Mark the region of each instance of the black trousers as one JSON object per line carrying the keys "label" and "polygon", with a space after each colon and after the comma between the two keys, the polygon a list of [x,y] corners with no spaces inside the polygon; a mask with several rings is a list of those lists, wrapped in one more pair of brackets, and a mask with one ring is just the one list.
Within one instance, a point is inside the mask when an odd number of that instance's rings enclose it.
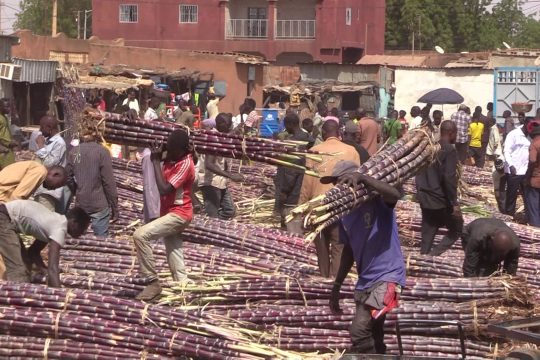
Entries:
{"label": "black trousers", "polygon": [[[375,289],[369,289],[362,291],[355,291],[354,296],[356,307],[356,313],[350,328],[350,332],[352,344],[350,351],[351,353],[372,354],[386,354],[386,347],[384,343],[384,323],[386,318],[386,314],[381,316],[377,319],[373,319],[371,313],[372,308],[365,303],[370,296],[382,296],[371,293]],[[382,303],[384,299],[379,299],[378,302]],[[383,283],[383,284],[386,289],[386,283]],[[384,298],[384,293],[381,294]]]}
{"label": "black trousers", "polygon": [[[421,254],[429,254],[437,256],[443,253],[447,250],[451,248],[454,243],[461,237],[464,222],[462,216],[458,217],[452,215],[453,208],[435,209],[422,209],[421,239]],[[434,239],[437,232],[440,227],[445,227],[449,230],[447,234],[436,247],[432,250]]]}
{"label": "black trousers", "polygon": [[472,147],[472,145],[469,149],[470,154],[473,158],[475,163],[475,166],[479,168],[483,168],[485,163],[485,154],[481,147]]}
{"label": "black trousers", "polygon": [[525,175],[518,175],[506,174],[506,190],[505,209],[505,214],[512,216],[514,216],[516,211],[516,204],[519,190],[521,190],[523,195],[523,185],[522,185]]}
{"label": "black trousers", "polygon": [[468,156],[469,144],[467,143],[457,143],[456,141],[455,146],[457,152],[458,158],[458,160],[462,163],[464,163],[466,160]]}

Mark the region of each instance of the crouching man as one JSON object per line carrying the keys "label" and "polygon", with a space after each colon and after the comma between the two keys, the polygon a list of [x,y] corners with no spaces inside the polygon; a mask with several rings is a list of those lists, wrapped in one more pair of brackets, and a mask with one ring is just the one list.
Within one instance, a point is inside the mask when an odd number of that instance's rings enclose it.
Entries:
{"label": "crouching man", "polygon": [[[60,287],[59,270],[59,260],[60,248],[64,246],[66,233],[77,239],[86,232],[90,222],[90,217],[80,208],[73,208],[64,216],[49,210],[44,206],[34,201],[26,200],[15,200],[0,205],[0,252],[4,260],[6,268],[5,276],[7,281],[24,282],[30,282],[30,268],[35,265],[39,270],[45,270],[48,275],[48,285],[52,287]],[[36,239],[27,251],[19,240],[19,234],[31,236]],[[39,252],[49,243],[48,262],[48,267],[46,267]]]}
{"label": "crouching man", "polygon": [[397,306],[401,289],[405,284],[405,265],[400,245],[394,208],[401,195],[397,189],[385,183],[359,173],[355,162],[343,161],[337,164],[331,176],[321,178],[321,182],[330,182],[344,184],[357,188],[360,184],[364,184],[369,192],[378,195],[343,218],[340,225],[340,240],[344,246],[339,269],[330,298],[330,309],[334,312],[340,312],[339,302],[340,290],[342,284],[355,262],[357,267],[358,279],[355,290],[356,313],[350,328],[352,344],[350,352],[369,354],[384,354],[386,350],[383,330],[386,313]]}

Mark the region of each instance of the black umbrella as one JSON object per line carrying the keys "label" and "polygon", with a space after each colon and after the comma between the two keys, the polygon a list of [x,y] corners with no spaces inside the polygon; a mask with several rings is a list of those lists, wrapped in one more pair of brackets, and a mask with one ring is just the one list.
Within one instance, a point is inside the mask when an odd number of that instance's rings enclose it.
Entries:
{"label": "black umbrella", "polygon": [[417,101],[418,103],[435,104],[459,104],[463,103],[464,99],[460,94],[455,91],[451,89],[445,88],[440,88],[429,92],[424,95]]}

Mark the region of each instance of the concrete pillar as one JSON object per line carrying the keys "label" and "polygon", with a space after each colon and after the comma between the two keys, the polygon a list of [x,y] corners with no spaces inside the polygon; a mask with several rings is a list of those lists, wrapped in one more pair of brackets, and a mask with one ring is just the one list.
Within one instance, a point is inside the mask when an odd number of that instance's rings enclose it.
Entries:
{"label": "concrete pillar", "polygon": [[220,22],[219,20],[220,28],[220,39],[225,41],[226,37],[226,27],[228,26],[228,22],[230,18],[229,7],[229,0],[221,0],[219,1],[220,13]]}
{"label": "concrete pillar", "polygon": [[273,61],[276,59],[277,53],[276,47],[275,36],[277,16],[277,0],[268,0],[268,27],[267,34],[269,42],[268,43],[266,56],[267,60]]}

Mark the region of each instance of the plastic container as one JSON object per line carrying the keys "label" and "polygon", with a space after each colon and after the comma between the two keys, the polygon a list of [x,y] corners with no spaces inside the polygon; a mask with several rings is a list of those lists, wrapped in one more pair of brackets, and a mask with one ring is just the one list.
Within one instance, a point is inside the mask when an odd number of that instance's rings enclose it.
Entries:
{"label": "plastic container", "polygon": [[280,132],[280,125],[278,115],[278,109],[262,109],[262,119],[259,131],[259,135],[263,137],[272,137],[274,133]]}

